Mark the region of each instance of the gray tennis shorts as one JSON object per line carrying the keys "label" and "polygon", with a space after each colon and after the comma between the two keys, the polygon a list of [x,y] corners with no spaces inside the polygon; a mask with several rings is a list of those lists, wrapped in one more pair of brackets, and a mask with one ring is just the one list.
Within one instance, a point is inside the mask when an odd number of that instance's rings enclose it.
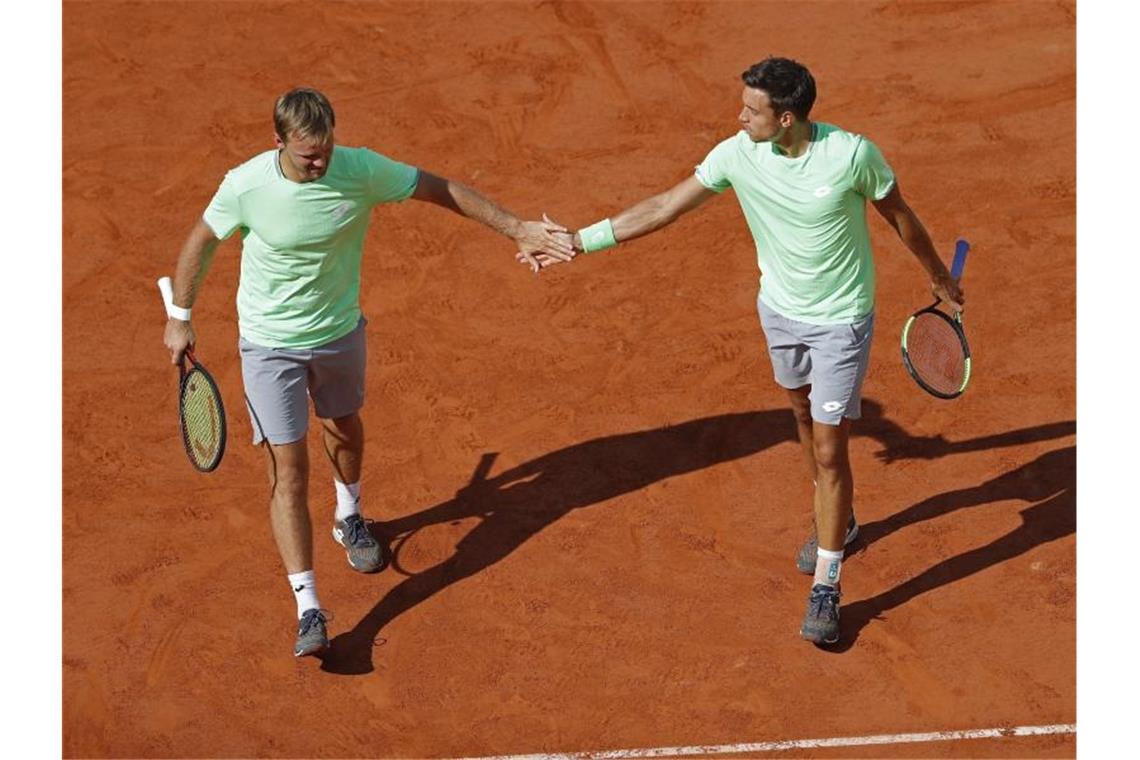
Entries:
{"label": "gray tennis shorts", "polygon": [[758,298],[758,310],[776,380],[782,387],[793,390],[809,385],[812,420],[831,425],[838,425],[844,417],[857,420],[861,415],[861,392],[869,361],[873,330],[874,313],[850,324],[816,325],[790,319],[776,312]]}
{"label": "gray tennis shorts", "polygon": [[308,398],[312,398],[317,417],[331,419],[347,416],[359,410],[363,404],[366,357],[365,320],[363,316],[352,332],[330,343],[310,349],[267,348],[239,338],[244,386],[253,429],[253,444],[258,445],[263,438],[276,445],[291,443],[303,439],[308,430]]}

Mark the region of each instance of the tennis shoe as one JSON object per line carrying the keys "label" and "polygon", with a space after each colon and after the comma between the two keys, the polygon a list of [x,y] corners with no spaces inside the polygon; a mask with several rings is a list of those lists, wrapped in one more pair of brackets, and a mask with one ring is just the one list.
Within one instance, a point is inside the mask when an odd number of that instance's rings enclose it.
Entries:
{"label": "tennis shoe", "polygon": [[326,624],[329,620],[324,611],[318,608],[313,608],[303,612],[302,616],[299,622],[298,631],[294,649],[294,656],[299,657],[317,654],[328,649],[329,645]]}
{"label": "tennis shoe", "polygon": [[[801,573],[813,575],[816,569],[818,545],[818,537],[813,523],[812,533],[804,543],[797,554],[796,561],[797,568]],[[859,528],[853,512],[848,523],[847,532],[844,539],[844,547],[850,545],[858,535]]]}
{"label": "tennis shoe", "polygon": [[837,588],[823,584],[814,584],[811,590],[804,619],[800,631],[802,638],[817,644],[833,644],[839,640],[839,607],[840,593]]}
{"label": "tennis shoe", "polygon": [[343,520],[336,520],[332,531],[335,540],[345,548],[348,561],[352,568],[363,573],[371,573],[382,569],[384,562],[384,549],[371,533],[367,524],[360,514],[351,514]]}

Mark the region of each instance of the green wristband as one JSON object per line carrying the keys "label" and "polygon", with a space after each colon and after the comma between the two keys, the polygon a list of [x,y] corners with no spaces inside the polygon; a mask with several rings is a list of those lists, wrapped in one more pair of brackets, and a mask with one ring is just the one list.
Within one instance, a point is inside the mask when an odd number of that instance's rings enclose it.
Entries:
{"label": "green wristband", "polygon": [[615,246],[617,241],[614,235],[611,219],[607,218],[578,231],[584,252],[594,252]]}

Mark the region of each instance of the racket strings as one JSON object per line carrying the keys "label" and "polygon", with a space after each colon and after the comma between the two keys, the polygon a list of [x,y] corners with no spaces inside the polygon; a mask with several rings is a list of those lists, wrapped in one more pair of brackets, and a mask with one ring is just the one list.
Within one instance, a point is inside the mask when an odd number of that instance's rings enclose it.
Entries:
{"label": "racket strings", "polygon": [[917,316],[911,326],[906,339],[907,355],[913,371],[931,388],[944,393],[955,393],[960,390],[966,378],[967,364],[965,353],[958,334],[951,324],[937,315],[926,313]]}
{"label": "racket strings", "polygon": [[188,454],[201,467],[208,467],[213,464],[219,452],[222,442],[222,424],[219,400],[212,384],[206,380],[202,373],[192,370],[187,376],[183,385],[181,411],[184,435]]}

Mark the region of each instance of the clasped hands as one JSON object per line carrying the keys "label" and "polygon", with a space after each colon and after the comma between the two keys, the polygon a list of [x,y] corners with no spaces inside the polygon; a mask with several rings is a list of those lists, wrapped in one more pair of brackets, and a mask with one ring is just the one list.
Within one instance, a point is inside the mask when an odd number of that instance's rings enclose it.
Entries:
{"label": "clasped hands", "polygon": [[575,234],[560,224],[552,220],[544,212],[542,222],[534,221],[522,222],[515,240],[519,248],[515,259],[520,263],[529,265],[535,274],[547,266],[571,261],[582,249]]}

